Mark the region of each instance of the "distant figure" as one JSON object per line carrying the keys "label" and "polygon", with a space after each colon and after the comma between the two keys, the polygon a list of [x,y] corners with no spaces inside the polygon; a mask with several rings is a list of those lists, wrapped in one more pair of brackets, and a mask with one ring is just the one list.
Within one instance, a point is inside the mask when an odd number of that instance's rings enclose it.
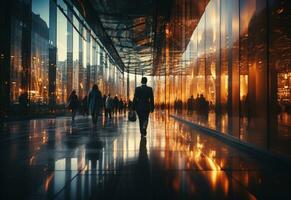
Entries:
{"label": "distant figure", "polygon": [[109,93],[108,95],[105,102],[105,117],[106,119],[109,115],[110,120],[112,117],[113,102],[113,100],[110,95]]}
{"label": "distant figure", "polygon": [[198,113],[199,109],[199,95],[198,93],[196,98],[195,99],[194,108]]}
{"label": "distant figure", "polygon": [[209,104],[207,100],[206,102],[205,96],[204,98],[203,94],[201,94],[198,100],[198,113],[201,114],[207,115],[209,111]]}
{"label": "distant figure", "polygon": [[137,113],[139,119],[140,131],[140,132],[142,136],[146,136],[147,135],[147,131],[146,131],[148,123],[149,113],[154,111],[154,101],[153,92],[152,88],[147,86],[147,78],[143,76],[141,80],[142,86],[136,88],[135,91],[133,102],[133,106]]}
{"label": "distant figure", "polygon": [[194,109],[195,99],[194,101],[193,94],[187,101],[187,108],[188,114],[192,114]]}
{"label": "distant figure", "polygon": [[85,116],[89,115],[88,108],[88,99],[86,94],[82,100],[81,105],[82,110],[82,114]]}
{"label": "distant figure", "polygon": [[74,123],[75,119],[75,115],[76,117],[77,110],[79,106],[79,101],[75,90],[73,90],[69,96],[67,105],[66,107],[72,111],[72,120]]}
{"label": "distant figure", "polygon": [[119,111],[119,113],[122,113],[124,108],[124,103],[122,97],[119,101],[118,107]]}
{"label": "distant figure", "polygon": [[114,108],[114,113],[117,114],[118,110],[119,100],[117,96],[117,94],[114,98],[114,106],[113,110]]}
{"label": "distant figure", "polygon": [[98,116],[103,104],[102,102],[102,98],[101,93],[96,84],[94,84],[91,91],[89,92],[88,99],[88,105],[89,111],[92,117],[93,124],[96,124],[98,120]]}

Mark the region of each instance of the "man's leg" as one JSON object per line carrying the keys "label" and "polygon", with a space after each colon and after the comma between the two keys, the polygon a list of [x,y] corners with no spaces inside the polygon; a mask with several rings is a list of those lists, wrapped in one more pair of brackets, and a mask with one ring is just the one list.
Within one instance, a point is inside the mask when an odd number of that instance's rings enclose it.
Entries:
{"label": "man's leg", "polygon": [[138,114],[140,129],[140,133],[145,136],[146,136],[147,132],[146,131],[148,124],[149,113],[147,112],[142,112],[138,113]]}
{"label": "man's leg", "polygon": [[78,112],[74,109],[72,109],[72,121],[75,121],[76,112]]}
{"label": "man's leg", "polygon": [[143,125],[143,117],[142,113],[139,112],[137,113],[139,121],[140,134],[143,135],[144,134],[143,131],[143,127],[142,129]]}
{"label": "man's leg", "polygon": [[98,119],[98,113],[96,109],[93,109],[92,114],[92,118],[93,124],[96,124]]}
{"label": "man's leg", "polygon": [[144,114],[143,127],[145,137],[147,134],[147,127],[148,125],[149,113],[147,112],[145,113]]}

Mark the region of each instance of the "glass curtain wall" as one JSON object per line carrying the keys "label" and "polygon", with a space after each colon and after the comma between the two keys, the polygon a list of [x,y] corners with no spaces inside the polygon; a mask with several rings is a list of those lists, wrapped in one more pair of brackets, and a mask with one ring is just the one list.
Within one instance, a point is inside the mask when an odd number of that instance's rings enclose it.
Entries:
{"label": "glass curtain wall", "polygon": [[[76,90],[79,97],[82,98],[89,92],[93,84],[98,84],[102,94],[106,94],[110,93],[115,96],[116,95],[124,98],[123,89],[124,88],[122,72],[117,67],[106,50],[102,45],[95,34],[85,20],[76,9],[69,6],[62,1],[59,4],[63,10],[67,10],[65,20],[61,8],[59,13],[58,26],[60,26],[57,32],[61,35],[58,39],[60,47],[58,45],[59,59],[59,69],[63,68],[62,72],[59,78],[59,89],[65,87],[66,92],[62,93],[63,97],[59,103],[64,103],[68,97],[69,93],[73,90]],[[73,9],[75,14],[77,12],[78,18],[75,16],[68,16],[73,13],[69,9]],[[68,65],[72,65],[72,67],[68,69]],[[60,34],[66,32],[66,35]],[[77,20],[81,18],[81,22]],[[71,52],[68,52],[69,48]]]}
{"label": "glass curtain wall", "polygon": [[[82,98],[88,93],[93,84],[97,83],[103,94],[111,92],[113,94],[126,99],[125,88],[127,83],[124,79],[125,77],[123,73],[114,63],[109,54],[86,21],[70,1],[59,0],[55,1],[45,0],[41,1],[35,0],[12,0],[10,5],[14,8],[8,13],[11,18],[9,35],[10,41],[8,46],[10,54],[9,66],[6,66],[10,75],[9,80],[9,98],[6,99],[11,106],[8,112],[15,113],[19,106],[26,108],[20,112],[28,111],[34,105],[42,105],[47,106],[53,102],[54,105],[63,105],[67,102],[68,96],[72,90],[76,90],[78,96]],[[50,21],[56,26],[51,28],[49,19],[56,19],[56,22]],[[49,51],[53,44],[55,51]],[[6,81],[1,75],[1,83]],[[53,101],[48,100],[53,96]],[[52,108],[51,112],[56,111]]]}
{"label": "glass curtain wall", "polygon": [[13,8],[11,12],[10,41],[10,80],[11,84],[10,89],[10,103],[15,104],[21,104],[21,101],[25,99],[26,101],[28,98],[28,80],[30,60],[30,56],[31,44],[30,45],[31,37],[31,19],[32,15],[31,10],[31,2],[28,0],[21,1],[19,0],[15,0],[11,2]]}
{"label": "glass curtain wall", "polygon": [[[81,37],[78,32],[80,30],[76,30],[74,27],[73,32],[73,70],[72,87],[79,95],[81,99],[82,97],[82,95],[79,89],[79,71],[80,73],[79,66],[80,61],[79,58],[80,50],[79,37]],[[73,19],[73,23],[75,27],[80,27],[80,25],[78,21],[74,15]]]}
{"label": "glass curtain wall", "polygon": [[[194,112],[190,115],[186,113],[179,115],[204,126],[216,129],[225,134],[229,134],[239,139],[262,149],[273,151],[291,157],[291,151],[289,147],[291,143],[291,117],[290,83],[291,78],[290,51],[291,43],[290,14],[291,10],[290,1],[284,0],[235,0],[231,1],[223,0],[211,0],[207,5],[203,14],[193,32],[187,47],[182,56],[182,60],[184,73],[175,74],[165,77],[155,77],[155,96],[157,104],[163,103],[163,88],[167,82],[175,98],[168,100],[172,107],[181,99],[183,105],[187,105],[187,100],[190,96],[194,96]],[[203,95],[207,108],[201,111],[199,104],[199,95]]]}
{"label": "glass curtain wall", "polygon": [[270,108],[269,113],[270,117],[269,122],[270,126],[269,146],[272,151],[277,152],[286,152],[291,155],[290,141],[291,139],[291,54],[291,5],[291,1],[285,0],[270,0],[267,2],[269,7],[268,11],[269,21],[267,32],[270,34],[267,36],[269,51],[268,63],[269,71],[269,89],[268,87],[269,95],[269,102],[268,107]]}
{"label": "glass curtain wall", "polygon": [[63,1],[58,1],[59,4],[62,9],[62,10],[58,9],[57,12],[57,58],[56,79],[56,103],[59,104],[64,104],[67,100],[67,92],[68,94],[67,87],[67,19],[64,15],[65,10],[67,10],[67,6],[66,5]]}

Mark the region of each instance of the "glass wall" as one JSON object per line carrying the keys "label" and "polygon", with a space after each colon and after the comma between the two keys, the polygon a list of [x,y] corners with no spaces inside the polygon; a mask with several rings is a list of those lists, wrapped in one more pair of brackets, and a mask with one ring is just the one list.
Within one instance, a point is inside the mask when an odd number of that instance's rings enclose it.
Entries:
{"label": "glass wall", "polygon": [[30,73],[31,71],[30,85],[29,96],[30,102],[46,104],[48,103],[48,88],[49,84],[48,71],[49,73],[48,66],[48,59],[49,54],[48,50],[49,34],[49,26],[48,28],[49,21],[48,17],[50,12],[44,8],[49,7],[49,1],[47,0],[43,1],[41,5],[38,1],[34,0],[32,3],[32,18],[31,41],[31,66]]}
{"label": "glass wall", "polygon": [[[79,33],[77,32],[80,30],[74,28],[73,31],[73,80],[72,87],[77,93],[78,94],[82,96],[80,91],[79,88],[79,68],[80,62],[79,58],[80,50],[79,37],[81,37]],[[76,28],[80,26],[79,22],[78,21],[74,15],[73,19],[73,23]]]}
{"label": "glass wall", "polygon": [[21,98],[28,98],[28,87],[27,83],[28,79],[28,72],[27,67],[25,60],[29,59],[30,55],[28,54],[27,49],[30,48],[30,34],[31,23],[30,14],[26,15],[26,10],[32,6],[29,0],[24,1],[16,0],[11,3],[13,7],[11,15],[10,46],[10,79],[11,83],[10,90],[10,102],[14,104],[14,103],[19,104],[19,101],[21,101]]}
{"label": "glass wall", "polygon": [[67,10],[67,7],[65,3],[61,1],[59,1],[60,5],[64,9],[62,10],[59,9],[57,11],[57,59],[56,80],[56,103],[59,104],[64,104],[67,100],[67,92],[68,94],[67,87],[67,19],[64,14],[65,14],[63,10],[65,10]]}
{"label": "glass wall", "polygon": [[[124,73],[116,65],[110,55],[87,22],[70,1],[59,0],[55,1],[45,0],[41,1],[35,0],[12,0],[10,5],[14,8],[7,14],[11,20],[11,24],[8,31],[10,40],[8,47],[11,56],[9,62],[10,66],[5,66],[10,75],[9,82],[10,87],[8,103],[12,105],[10,111],[18,109],[18,105],[29,111],[33,105],[56,106],[62,108],[67,101],[68,97],[72,90],[76,90],[77,94],[81,99],[85,97],[94,83],[98,84],[101,91],[104,94],[109,92],[125,99],[127,96],[125,92],[126,81],[124,79]],[[1,83],[6,82],[1,75]],[[55,97],[53,101],[49,100],[51,97]],[[3,111],[1,105],[1,116]],[[51,24],[56,26],[49,27]]]}
{"label": "glass wall", "polygon": [[270,108],[269,112],[270,116],[269,122],[270,126],[270,141],[269,145],[272,151],[279,152],[287,152],[289,156],[291,153],[290,143],[291,137],[291,60],[291,20],[291,1],[285,0],[269,0],[268,3],[269,8],[268,12],[269,20],[268,30],[269,34],[268,38],[269,44],[269,65],[268,63],[269,71],[269,103],[268,107]]}
{"label": "glass wall", "polygon": [[[222,133],[231,135],[242,141],[249,143],[259,148],[278,152],[291,157],[290,142],[291,134],[290,89],[291,77],[290,53],[291,43],[290,14],[291,10],[290,1],[284,0],[211,0],[207,5],[204,12],[192,34],[191,38],[186,49],[181,57],[181,63],[185,63],[182,69],[183,73],[166,76],[166,81],[160,81],[165,77],[156,77],[156,101],[160,102],[161,95],[159,95],[164,84],[169,83],[176,100],[170,99],[170,104],[175,108],[172,112],[203,126],[219,130]],[[176,112],[181,108],[192,109],[194,112]],[[189,106],[192,101],[194,106]]]}

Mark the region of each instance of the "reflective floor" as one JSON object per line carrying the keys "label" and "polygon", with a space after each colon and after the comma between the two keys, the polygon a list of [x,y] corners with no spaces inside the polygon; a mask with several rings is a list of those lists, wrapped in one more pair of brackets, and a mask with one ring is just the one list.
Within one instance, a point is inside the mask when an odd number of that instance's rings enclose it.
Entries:
{"label": "reflective floor", "polygon": [[81,116],[77,117],[76,122],[72,124],[69,117],[61,117],[54,119],[43,119],[5,123],[1,128],[0,135],[0,172],[1,182],[0,199],[288,199],[291,186],[291,174],[288,168],[264,161],[239,151],[219,141],[196,130],[191,129],[160,112],[151,116],[147,138],[141,138],[138,132],[138,123],[128,122],[126,116],[115,116],[112,121],[99,120],[96,128],[92,125],[90,119]]}

